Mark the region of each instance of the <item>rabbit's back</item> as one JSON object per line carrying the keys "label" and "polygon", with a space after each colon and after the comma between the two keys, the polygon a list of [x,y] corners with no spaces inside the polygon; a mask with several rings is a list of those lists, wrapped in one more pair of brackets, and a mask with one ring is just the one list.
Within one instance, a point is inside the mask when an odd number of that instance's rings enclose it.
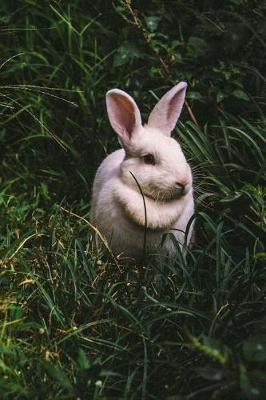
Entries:
{"label": "rabbit's back", "polygon": [[121,163],[125,156],[125,152],[123,148],[115,151],[106,157],[100,165],[97,171],[94,179],[92,192],[91,209],[91,214],[92,222],[95,218],[95,214],[99,197],[99,194],[105,184],[107,184],[114,178],[119,176],[119,170]]}

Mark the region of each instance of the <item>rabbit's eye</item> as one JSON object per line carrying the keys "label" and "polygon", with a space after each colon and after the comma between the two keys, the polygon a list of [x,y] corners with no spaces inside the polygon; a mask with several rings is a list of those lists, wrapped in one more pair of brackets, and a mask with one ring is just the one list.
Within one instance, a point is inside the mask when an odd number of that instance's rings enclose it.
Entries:
{"label": "rabbit's eye", "polygon": [[143,161],[144,159],[145,164],[155,165],[155,159],[153,155],[151,154],[147,154],[143,156]]}

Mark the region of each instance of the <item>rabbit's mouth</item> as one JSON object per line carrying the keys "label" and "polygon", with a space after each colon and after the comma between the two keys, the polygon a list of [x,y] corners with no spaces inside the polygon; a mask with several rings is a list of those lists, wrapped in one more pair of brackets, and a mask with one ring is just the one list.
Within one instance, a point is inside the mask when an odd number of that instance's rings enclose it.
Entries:
{"label": "rabbit's mouth", "polygon": [[157,188],[154,190],[148,191],[144,191],[145,196],[146,196],[156,201],[159,201],[164,202],[182,198],[188,191],[186,190],[182,190],[182,192],[179,188],[175,188],[167,190],[161,190]]}

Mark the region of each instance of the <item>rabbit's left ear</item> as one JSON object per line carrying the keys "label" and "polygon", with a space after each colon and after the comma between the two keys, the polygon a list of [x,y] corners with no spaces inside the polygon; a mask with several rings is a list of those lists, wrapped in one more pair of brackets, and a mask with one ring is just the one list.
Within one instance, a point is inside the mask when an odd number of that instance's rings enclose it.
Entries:
{"label": "rabbit's left ear", "polygon": [[185,95],[187,86],[187,82],[180,82],[165,94],[158,102],[155,106],[150,115],[148,121],[148,126],[159,129],[166,135],[170,136],[172,131],[174,128],[180,115],[185,99]]}
{"label": "rabbit's left ear", "polygon": [[118,135],[121,141],[124,146],[129,145],[134,137],[141,126],[141,117],[139,109],[133,98],[125,92],[119,89],[113,89],[108,91],[106,95],[106,102],[108,115],[111,125]]}

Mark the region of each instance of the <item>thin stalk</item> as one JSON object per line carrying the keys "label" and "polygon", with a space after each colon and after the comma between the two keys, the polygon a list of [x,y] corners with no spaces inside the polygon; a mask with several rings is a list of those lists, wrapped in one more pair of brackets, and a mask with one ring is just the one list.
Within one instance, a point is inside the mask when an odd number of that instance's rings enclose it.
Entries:
{"label": "thin stalk", "polygon": [[144,210],[145,222],[144,227],[144,231],[143,248],[143,255],[144,265],[146,262],[146,254],[147,236],[147,211],[146,206],[145,197],[142,190],[140,185],[138,181],[132,172],[130,170],[130,173],[135,181],[141,194],[143,200]]}

